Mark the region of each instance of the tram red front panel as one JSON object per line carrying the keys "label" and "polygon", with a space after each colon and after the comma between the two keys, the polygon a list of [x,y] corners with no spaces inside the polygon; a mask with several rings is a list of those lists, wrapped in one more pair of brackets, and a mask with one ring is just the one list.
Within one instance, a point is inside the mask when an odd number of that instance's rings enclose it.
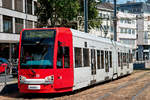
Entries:
{"label": "tram red front panel", "polygon": [[[73,47],[72,38],[72,34],[69,28],[56,28],[56,35],[54,47],[54,52],[53,65],[53,69],[20,69],[20,60],[19,62],[18,71],[18,87],[20,91],[20,92],[27,93],[52,93],[63,92],[72,91],[73,85]],[[56,62],[57,64],[57,55],[58,41],[62,42],[63,43],[62,46],[66,46],[69,47],[70,61],[70,68],[64,68],[64,64],[62,69],[57,69]],[[28,79],[43,79],[48,76],[53,75],[54,75],[54,83],[52,84],[47,85],[37,84],[40,85],[40,90],[29,90],[28,88],[29,84],[20,84],[19,77],[21,76],[19,75],[24,76]],[[19,49],[19,57],[20,59],[21,46],[21,42],[20,40]],[[34,74],[32,70],[37,74],[33,75]],[[21,35],[20,38],[21,40]],[[54,27],[53,29],[55,29]],[[36,28],[35,30],[37,30]],[[31,83],[30,85],[32,85]],[[33,85],[35,85],[34,83]]]}
{"label": "tram red front panel", "polygon": [[[63,28],[59,30],[58,31],[56,40],[62,42],[62,46],[65,47],[69,47],[70,63],[70,68],[64,68],[64,66],[63,64],[63,68],[59,69],[56,65],[56,71],[54,87],[56,90],[62,89],[66,90],[67,89],[68,91],[72,91],[73,83],[73,47],[72,38],[72,34],[69,28],[64,28],[63,30]],[[55,45],[58,46],[58,44]],[[58,53],[54,52],[56,53],[55,55]],[[57,60],[56,58],[55,60]]]}

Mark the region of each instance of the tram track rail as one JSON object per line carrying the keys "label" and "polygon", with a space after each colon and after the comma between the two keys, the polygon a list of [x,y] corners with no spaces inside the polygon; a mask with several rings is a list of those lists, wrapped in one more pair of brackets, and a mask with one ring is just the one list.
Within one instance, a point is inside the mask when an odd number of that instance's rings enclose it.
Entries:
{"label": "tram track rail", "polygon": [[[119,86],[115,87],[112,88],[112,87],[106,89],[100,90],[99,89],[92,91],[88,92],[90,91],[87,92],[83,90],[88,89],[92,88],[91,87],[83,89],[80,90],[70,95],[70,94],[66,95],[67,96],[71,95],[70,96],[72,97],[70,98],[74,98],[75,97],[76,99],[76,96],[80,97],[84,97],[82,98],[87,97],[91,97],[91,93],[92,94],[96,95],[94,94],[100,95],[98,94],[99,92],[105,90],[103,91],[107,90],[105,91],[109,90],[111,90],[105,93],[104,94],[103,96],[99,96],[96,100],[102,100],[112,95],[112,93],[119,91],[119,90],[128,86],[131,84],[135,83],[137,80],[142,79],[145,75],[150,74],[150,72],[146,72],[144,73],[143,74],[138,76],[139,77],[134,78],[123,84]],[[135,71],[137,72],[133,72],[132,75],[135,74],[142,72],[140,71]],[[81,93],[81,94],[79,93],[83,91],[84,92],[86,93]],[[123,82],[120,82],[116,84],[122,83]],[[119,81],[121,79],[120,77]],[[97,87],[99,85],[98,83]],[[126,78],[125,76],[124,78]]]}
{"label": "tram track rail", "polygon": [[144,85],[144,87],[139,90],[136,94],[136,95],[133,96],[131,100],[136,100],[137,97],[144,92],[144,90],[148,88],[150,86],[150,82],[148,82],[148,83]]}

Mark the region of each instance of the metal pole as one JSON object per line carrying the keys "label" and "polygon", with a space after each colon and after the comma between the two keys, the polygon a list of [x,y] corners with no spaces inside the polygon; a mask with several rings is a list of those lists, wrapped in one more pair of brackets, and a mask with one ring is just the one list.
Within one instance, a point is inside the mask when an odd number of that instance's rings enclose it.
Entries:
{"label": "metal pole", "polygon": [[27,0],[25,0],[25,12],[26,16],[25,21],[25,28],[27,28],[27,9],[28,11],[27,6]]}
{"label": "metal pole", "polygon": [[117,13],[116,4],[116,0],[114,0],[114,17],[113,22],[114,20],[114,41],[117,41],[117,18],[116,11]]}
{"label": "metal pole", "polygon": [[7,72],[6,66],[5,64],[5,82],[4,82],[6,87],[7,83],[7,78],[6,80],[7,76],[7,74],[6,70]]}
{"label": "metal pole", "polygon": [[84,0],[84,30],[87,34],[88,30],[88,0]]}

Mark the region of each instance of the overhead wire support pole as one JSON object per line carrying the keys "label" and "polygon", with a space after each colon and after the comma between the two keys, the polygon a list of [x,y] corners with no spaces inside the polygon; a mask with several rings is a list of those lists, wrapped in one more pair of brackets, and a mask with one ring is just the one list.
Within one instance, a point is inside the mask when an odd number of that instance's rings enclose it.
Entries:
{"label": "overhead wire support pole", "polygon": [[88,0],[84,0],[84,30],[87,34],[88,30]]}
{"label": "overhead wire support pole", "polygon": [[116,4],[116,0],[114,0],[114,16],[113,20],[114,26],[114,41],[117,41],[117,13]]}

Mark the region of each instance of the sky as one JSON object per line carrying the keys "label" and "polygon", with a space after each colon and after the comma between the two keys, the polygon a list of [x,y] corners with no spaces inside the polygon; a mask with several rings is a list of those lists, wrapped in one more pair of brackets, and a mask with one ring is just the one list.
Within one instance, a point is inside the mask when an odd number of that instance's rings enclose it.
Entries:
{"label": "sky", "polygon": [[[132,0],[117,0],[118,5],[119,4],[126,3],[128,1],[134,1]],[[144,2],[148,0],[146,0],[135,0],[138,2]],[[112,1],[114,0],[110,0]]]}

